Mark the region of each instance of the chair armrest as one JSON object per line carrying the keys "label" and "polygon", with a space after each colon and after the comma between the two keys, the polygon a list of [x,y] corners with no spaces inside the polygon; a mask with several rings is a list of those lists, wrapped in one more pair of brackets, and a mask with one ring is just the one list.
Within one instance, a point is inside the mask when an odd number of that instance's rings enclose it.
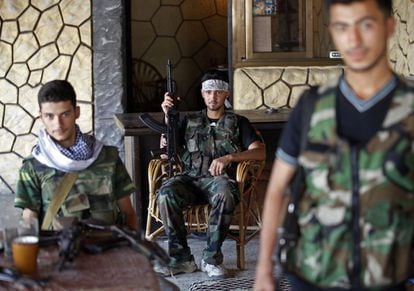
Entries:
{"label": "chair armrest", "polygon": [[251,195],[254,191],[256,187],[258,179],[262,173],[265,165],[265,161],[253,160],[247,160],[238,163],[237,167],[236,176],[236,182],[237,180],[240,196],[242,201],[246,199],[249,200]]}
{"label": "chair armrest", "polygon": [[238,163],[237,168],[236,175],[236,179],[238,183],[244,183],[248,182],[249,184],[253,183],[254,184],[260,176],[264,168],[265,162],[266,161],[252,160],[247,160]]}
{"label": "chair armrest", "polygon": [[[155,195],[156,190],[160,187],[161,184],[164,179],[168,178],[168,168],[170,164],[168,159],[157,158],[150,160],[148,167],[148,177],[149,195]],[[183,167],[181,162],[178,162],[172,165],[173,169],[173,175],[183,172]]]}

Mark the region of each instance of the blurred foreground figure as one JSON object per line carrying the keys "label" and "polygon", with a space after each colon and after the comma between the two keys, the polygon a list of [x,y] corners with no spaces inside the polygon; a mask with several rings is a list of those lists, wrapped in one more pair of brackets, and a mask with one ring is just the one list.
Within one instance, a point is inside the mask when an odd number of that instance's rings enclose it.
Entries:
{"label": "blurred foreground figure", "polygon": [[[392,16],[392,0],[327,0],[330,34],[346,65],[344,75],[304,94],[292,113],[281,138],[266,196],[262,228],[259,260],[257,264],[255,290],[275,290],[275,281],[272,275],[274,250],[279,238],[276,230],[282,223],[283,202],[298,193],[302,193],[295,207],[290,207],[290,214],[297,218],[295,223],[297,239],[286,244],[284,270],[294,290],[404,290],[405,281],[414,275],[413,249],[414,243],[414,89],[392,72],[387,59],[387,42],[394,32],[396,22]],[[297,172],[303,173],[303,179],[298,191],[285,195],[288,185]],[[309,115],[309,123],[302,122]],[[305,115],[310,106],[312,111]]]}

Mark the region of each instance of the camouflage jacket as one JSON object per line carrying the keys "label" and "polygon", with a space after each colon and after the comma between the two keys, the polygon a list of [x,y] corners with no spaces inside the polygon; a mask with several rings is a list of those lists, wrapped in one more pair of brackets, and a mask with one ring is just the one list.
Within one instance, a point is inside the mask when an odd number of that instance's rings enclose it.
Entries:
{"label": "camouflage jacket", "polygon": [[[185,129],[185,151],[183,155],[183,159],[185,166],[186,173],[191,176],[209,176],[208,169],[213,159],[232,153],[241,151],[242,149],[240,138],[240,131],[238,125],[238,117],[235,113],[227,112],[218,120],[216,126],[211,126],[204,110],[187,116],[187,123]],[[230,165],[226,171],[230,176],[234,175],[234,165]]]}
{"label": "camouflage jacket", "polygon": [[[104,146],[96,161],[86,169],[79,172],[78,177],[75,183],[58,213],[58,216],[75,216],[81,219],[92,217],[93,218],[102,220],[108,223],[115,223],[120,217],[116,201],[134,191],[135,187],[118,155],[116,147]],[[39,223],[41,224],[50,202],[65,173],[55,169],[46,166],[37,161],[33,156],[30,156],[23,161],[23,167],[20,169],[15,201],[15,207],[24,208],[28,208],[39,213],[40,220]]]}
{"label": "camouflage jacket", "polygon": [[335,109],[337,81],[319,88],[307,138],[307,145],[299,157],[299,163],[305,170],[305,191],[298,207],[300,238],[295,248],[289,252],[289,271],[315,285],[322,287],[331,287],[354,288],[358,286],[370,288],[382,287],[402,282],[414,274],[413,250],[414,238],[414,89],[401,81],[396,89],[385,119],[380,130],[363,146],[352,146],[336,134],[336,113]]}

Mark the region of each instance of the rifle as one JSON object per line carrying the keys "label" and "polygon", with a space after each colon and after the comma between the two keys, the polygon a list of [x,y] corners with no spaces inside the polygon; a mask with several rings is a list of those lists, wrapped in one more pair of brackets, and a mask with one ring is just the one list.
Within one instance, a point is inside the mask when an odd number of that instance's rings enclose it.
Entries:
{"label": "rifle", "polygon": [[278,233],[278,241],[277,254],[279,262],[284,268],[287,268],[287,264],[288,252],[295,247],[299,237],[299,228],[298,223],[297,208],[301,198],[304,190],[303,183],[305,174],[303,169],[304,168],[300,167],[297,172],[295,176],[291,185],[291,199],[287,204],[283,206],[286,210],[283,223],[283,226],[279,227],[277,231]]}
{"label": "rifle", "polygon": [[166,252],[157,244],[154,242],[149,241],[144,238],[142,234],[140,236],[135,232],[123,227],[116,225],[104,225],[91,221],[85,221],[87,226],[92,229],[104,231],[110,231],[113,235],[126,242],[134,249],[151,261],[156,260],[163,265],[168,266],[170,262],[170,259]]}
{"label": "rifle", "polygon": [[42,288],[46,286],[50,278],[40,278],[23,275],[11,268],[4,267],[0,266],[0,282],[6,282],[11,284],[18,290],[22,290],[20,289],[27,290],[43,290]]}
{"label": "rifle", "polygon": [[177,141],[178,131],[179,113],[177,109],[178,105],[178,101],[175,95],[175,88],[172,76],[172,65],[170,60],[168,58],[167,65],[167,91],[169,96],[173,98],[174,106],[169,109],[167,116],[167,125],[160,123],[151,117],[149,113],[144,113],[139,116],[140,120],[148,127],[153,130],[162,134],[166,134],[167,142],[167,154],[169,162],[169,168],[168,172],[170,177],[172,176],[173,164],[177,162]]}
{"label": "rifle", "polygon": [[123,227],[116,225],[106,225],[94,220],[82,220],[72,219],[72,222],[66,224],[62,231],[42,231],[43,237],[41,240],[41,245],[49,245],[57,242],[59,249],[59,256],[60,258],[58,266],[59,271],[63,270],[67,262],[72,262],[79,254],[81,250],[91,253],[98,253],[115,247],[124,246],[130,246],[151,261],[155,260],[163,265],[168,266],[170,262],[170,258],[160,246],[153,242],[148,241],[137,233]]}

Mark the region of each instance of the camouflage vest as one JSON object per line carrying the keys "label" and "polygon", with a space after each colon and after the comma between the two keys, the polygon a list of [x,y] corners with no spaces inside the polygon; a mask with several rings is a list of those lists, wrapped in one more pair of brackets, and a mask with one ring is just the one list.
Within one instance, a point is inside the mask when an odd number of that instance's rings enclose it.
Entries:
{"label": "camouflage vest", "polygon": [[[238,118],[236,114],[227,111],[224,116],[218,120],[216,126],[211,126],[205,110],[200,112],[188,115],[188,122],[185,131],[186,148],[183,156],[183,160],[185,165],[186,173],[192,176],[210,176],[208,169],[213,159],[232,153],[241,151],[240,134],[238,126]],[[234,178],[235,172],[234,165],[230,165],[227,170],[227,174]]]}
{"label": "camouflage vest", "polygon": [[350,288],[358,286],[365,287],[375,287],[391,285],[402,282],[414,274],[414,265],[412,255],[414,240],[414,89],[400,81],[381,129],[362,147],[351,146],[344,140],[337,136],[335,107],[337,82],[318,88],[319,97],[316,103],[307,137],[308,143],[304,151],[300,154],[299,163],[304,167],[306,175],[306,189],[298,208],[300,238],[294,250],[289,251],[289,270],[303,279],[321,287],[335,287]]}
{"label": "camouflage vest", "polygon": [[[105,146],[96,161],[86,169],[80,172],[75,183],[58,213],[58,216],[74,216],[80,219],[92,218],[101,220],[109,224],[115,223],[120,217],[119,211],[113,191],[113,178],[116,171],[116,164],[118,156],[117,150],[112,147]],[[55,191],[63,177],[64,173],[42,165],[33,158],[34,167],[40,180],[42,181],[42,213],[46,213],[48,206]]]}

